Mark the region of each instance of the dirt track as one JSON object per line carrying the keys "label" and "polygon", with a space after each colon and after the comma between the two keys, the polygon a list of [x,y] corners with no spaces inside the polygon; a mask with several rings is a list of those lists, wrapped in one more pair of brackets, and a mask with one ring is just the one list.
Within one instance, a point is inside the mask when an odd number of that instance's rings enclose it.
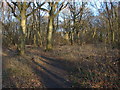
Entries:
{"label": "dirt track", "polygon": [[[33,74],[36,76],[34,79],[38,78],[39,82],[41,83],[42,87],[53,88],[70,88],[72,85],[68,79],[67,81],[68,74],[63,65],[61,61],[50,58],[42,55],[38,52],[39,53],[30,53],[29,51],[29,56],[26,57],[26,56],[21,57],[13,55],[14,53],[15,55],[14,51],[9,50],[7,53],[6,51],[7,55],[8,56],[3,56],[3,67],[6,71],[7,66],[6,63],[8,62],[14,63],[14,61],[12,62],[12,59],[15,59],[20,62],[17,64],[21,63],[23,63],[18,66],[22,67],[22,65],[27,67],[31,69],[29,70],[32,70],[32,72],[28,71]],[[8,85],[6,85],[7,81],[3,80],[3,86],[6,87],[30,87],[29,85],[27,86],[21,85],[21,84],[23,81],[18,80],[15,84],[16,79],[12,79]],[[6,76],[8,77],[12,77],[13,74],[14,76],[14,72],[11,76]],[[16,86],[16,83],[20,85]],[[18,78],[19,78],[19,76],[15,76]],[[32,84],[31,82],[30,86]],[[39,87],[39,86],[40,85],[36,86]],[[9,85],[12,84],[14,85]],[[17,66],[16,67],[17,69]]]}
{"label": "dirt track", "polygon": [[[15,88],[41,88],[45,87],[50,88],[61,88],[68,87],[66,88],[73,87],[93,87],[97,88],[102,87],[118,87],[119,78],[118,75],[119,71],[118,70],[117,61],[114,60],[119,60],[119,51],[110,49],[112,50],[105,51],[104,48],[98,48],[88,45],[87,46],[81,47],[69,46],[67,49],[67,46],[61,47],[57,47],[52,51],[46,52],[43,48],[27,47],[26,51],[26,55],[22,56],[20,56],[16,55],[16,49],[12,49],[8,50],[8,49],[3,50],[2,56],[3,64],[3,87],[8,88],[14,87]],[[91,84],[91,80],[95,81]],[[111,86],[109,83],[112,83]],[[116,70],[115,72],[113,71]],[[87,77],[87,82],[86,80]]]}

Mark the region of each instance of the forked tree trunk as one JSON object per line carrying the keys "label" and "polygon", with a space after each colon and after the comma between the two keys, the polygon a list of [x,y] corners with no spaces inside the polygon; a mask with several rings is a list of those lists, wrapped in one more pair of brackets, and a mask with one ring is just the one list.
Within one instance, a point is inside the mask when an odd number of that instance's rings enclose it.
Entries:
{"label": "forked tree trunk", "polygon": [[[40,8],[42,8],[40,7],[46,3],[44,2],[39,6],[31,12],[28,14],[27,15],[27,10],[30,6],[31,3],[29,2],[30,3],[24,2],[19,2],[21,3],[15,2],[10,2],[15,6],[11,6],[9,2],[6,1],[7,5],[11,8],[13,15],[19,20],[20,24],[20,39],[19,37],[20,42],[17,46],[17,47],[19,54],[24,55],[25,53],[25,43],[27,34],[26,33],[26,25],[27,17],[34,13],[34,12]],[[19,15],[16,15],[15,10],[16,10],[16,6],[17,7],[20,13]]]}
{"label": "forked tree trunk", "polygon": [[51,50],[52,48],[52,37],[54,26],[54,21],[55,17],[59,14],[61,10],[67,6],[67,3],[64,7],[63,2],[61,5],[58,11],[56,11],[56,6],[57,8],[58,3],[57,3],[53,1],[54,2],[48,2],[49,6],[50,6],[50,10],[45,10],[49,12],[49,16],[48,21],[49,19],[48,24],[47,37],[46,51],[47,50]]}

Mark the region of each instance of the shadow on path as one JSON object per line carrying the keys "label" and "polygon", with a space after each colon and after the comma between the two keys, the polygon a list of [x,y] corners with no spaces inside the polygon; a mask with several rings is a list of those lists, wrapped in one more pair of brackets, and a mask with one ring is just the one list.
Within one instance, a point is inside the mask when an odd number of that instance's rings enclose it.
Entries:
{"label": "shadow on path", "polygon": [[36,73],[40,78],[45,87],[50,88],[60,88],[71,87],[71,86],[70,82],[68,82],[61,76],[55,74],[45,68],[39,64],[35,62],[34,61],[35,64],[42,68],[42,70],[40,70],[36,68],[33,69],[37,72]]}
{"label": "shadow on path", "polygon": [[37,60],[33,60],[32,62],[36,65],[36,69],[35,67],[33,68],[36,74],[38,75],[42,82],[45,87],[50,88],[70,88],[72,86],[70,82],[68,81],[66,77],[67,77],[68,73],[62,68],[62,66],[63,68],[62,63],[60,67],[60,62],[56,62],[57,60],[55,62],[55,59],[50,58],[43,56],[41,56],[41,59]]}
{"label": "shadow on path", "polygon": [[[67,68],[64,65],[65,62],[57,59],[50,58],[44,55],[41,55],[40,57],[40,53],[36,54],[31,53],[30,56],[28,53],[28,56],[19,56],[21,57],[17,56],[16,59],[16,61],[17,59],[19,63],[20,61],[23,65],[27,65],[30,69],[31,68],[34,74],[37,75],[37,76],[39,80],[43,85],[44,87],[49,88],[71,88],[72,84],[68,79],[67,81],[68,73],[65,68]],[[9,54],[11,55],[6,57],[9,58],[11,57],[9,56],[11,56],[15,57],[16,55],[12,53],[14,51],[9,51],[9,52],[8,56]],[[13,86],[10,87],[16,87],[15,82],[9,79]],[[31,59],[33,57],[35,57],[34,56],[39,58],[35,58]],[[3,62],[6,64],[5,61],[6,61],[9,59],[7,59]],[[7,84],[7,80],[3,80],[6,81]]]}

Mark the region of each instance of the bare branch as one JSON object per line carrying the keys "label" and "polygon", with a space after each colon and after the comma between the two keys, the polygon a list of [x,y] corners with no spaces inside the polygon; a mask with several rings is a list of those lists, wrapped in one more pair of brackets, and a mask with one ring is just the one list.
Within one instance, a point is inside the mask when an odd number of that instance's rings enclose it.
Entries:
{"label": "bare branch", "polygon": [[6,2],[9,7],[11,8],[13,14],[17,19],[18,17],[15,13],[15,8],[12,7],[9,2]]}
{"label": "bare branch", "polygon": [[18,6],[17,2],[12,2],[14,5],[18,7]]}
{"label": "bare branch", "polygon": [[63,1],[59,9],[54,15],[55,18],[60,12],[62,10],[67,7],[68,3],[64,5],[64,3]]}
{"label": "bare branch", "polygon": [[31,13],[27,14],[27,18],[29,16],[39,9],[41,9],[42,5],[46,4],[45,3],[44,1],[43,3],[39,5],[36,9],[34,9]]}
{"label": "bare branch", "polygon": [[29,2],[27,6],[27,8],[31,6],[29,5],[33,2]]}

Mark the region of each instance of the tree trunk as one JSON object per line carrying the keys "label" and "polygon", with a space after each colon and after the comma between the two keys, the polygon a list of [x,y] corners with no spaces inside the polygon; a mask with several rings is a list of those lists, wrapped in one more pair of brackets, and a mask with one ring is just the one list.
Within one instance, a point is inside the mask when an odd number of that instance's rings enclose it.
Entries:
{"label": "tree trunk", "polygon": [[70,41],[71,39],[71,45],[75,44],[74,43],[74,32],[71,31],[70,35],[71,35]]}
{"label": "tree trunk", "polygon": [[25,45],[26,31],[26,13],[24,9],[22,12],[21,10],[21,19],[20,22],[21,26],[20,30],[21,28],[20,39],[20,45],[18,45],[19,54],[22,55],[26,54],[25,53]]}
{"label": "tree trunk", "polygon": [[52,38],[53,26],[53,18],[51,16],[49,19],[48,26],[47,37],[47,41],[46,50],[51,50],[52,48]]}
{"label": "tree trunk", "polygon": [[38,35],[38,39],[39,37],[38,42],[38,46],[42,46],[41,47],[43,46],[42,40],[42,36],[41,23],[41,16],[40,12],[41,12],[39,8],[38,13],[39,11],[38,19],[39,17],[39,22]]}

